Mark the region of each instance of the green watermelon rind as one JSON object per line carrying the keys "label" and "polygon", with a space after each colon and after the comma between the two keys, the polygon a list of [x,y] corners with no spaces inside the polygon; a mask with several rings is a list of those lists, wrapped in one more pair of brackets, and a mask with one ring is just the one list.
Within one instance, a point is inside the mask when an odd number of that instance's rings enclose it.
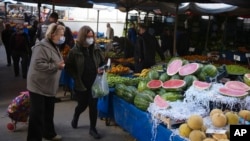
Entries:
{"label": "green watermelon rind", "polygon": [[134,99],[134,103],[135,107],[136,107],[141,110],[143,111],[147,111],[147,109],[149,105],[149,104],[153,102],[153,97],[147,94],[137,94]]}
{"label": "green watermelon rind", "polygon": [[[220,94],[224,95],[224,96],[229,96],[229,97],[237,97],[238,98],[247,96],[249,93],[245,91],[242,91],[242,92],[245,92],[242,94],[241,95],[232,95],[232,94],[227,94],[227,93],[222,92],[221,90],[223,89],[231,89],[224,86],[224,87],[219,88],[219,90],[218,90]],[[234,91],[240,91],[240,90],[234,90]],[[232,89],[233,90],[233,89]]]}

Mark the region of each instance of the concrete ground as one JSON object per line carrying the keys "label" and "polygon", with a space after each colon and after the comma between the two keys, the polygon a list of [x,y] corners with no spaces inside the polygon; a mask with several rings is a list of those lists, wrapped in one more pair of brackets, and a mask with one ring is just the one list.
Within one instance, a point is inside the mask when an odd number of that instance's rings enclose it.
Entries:
{"label": "concrete ground", "polygon": [[[12,99],[19,95],[19,92],[26,90],[26,80],[22,79],[22,77],[14,77],[13,66],[7,68],[7,64],[4,46],[0,46],[0,141],[25,141],[27,134],[27,123],[18,122],[16,130],[13,132],[9,131],[6,127],[7,123],[11,122],[11,120],[6,114],[6,110]],[[56,130],[58,134],[62,135],[64,141],[95,141],[88,133],[89,129],[89,120],[88,111],[85,111],[81,116],[79,122],[79,126],[77,129],[73,129],[70,125],[73,114],[74,108],[77,102],[70,100],[69,92],[65,97],[61,87],[58,93],[58,97],[61,97],[63,100],[55,105],[55,114],[54,121]],[[103,136],[100,140],[105,141],[135,141],[128,133],[118,126],[114,126],[111,122],[111,126],[106,126],[105,121],[98,118],[97,126],[97,130]]]}

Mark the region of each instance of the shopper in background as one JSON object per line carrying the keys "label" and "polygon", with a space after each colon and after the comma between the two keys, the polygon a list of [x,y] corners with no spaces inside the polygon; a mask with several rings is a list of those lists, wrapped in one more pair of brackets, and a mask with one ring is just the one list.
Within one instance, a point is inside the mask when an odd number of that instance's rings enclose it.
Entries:
{"label": "shopper in background", "polygon": [[79,118],[81,113],[85,111],[88,106],[89,108],[90,127],[89,134],[96,139],[102,138],[96,129],[97,117],[97,98],[93,98],[91,91],[92,86],[98,73],[102,73],[102,70],[98,69],[99,67],[103,65],[104,58],[100,48],[95,45],[95,35],[93,30],[88,26],[84,26],[79,29],[77,40],[76,38],[76,44],[71,50],[66,61],[65,69],[74,80],[75,84],[74,88],[75,90],[75,98],[77,102],[77,106],[76,106],[71,124],[73,128],[77,128]]}
{"label": "shopper in background", "polygon": [[9,23],[5,24],[5,29],[2,31],[1,36],[2,34],[1,38],[2,36],[2,41],[4,45],[6,53],[7,61],[7,66],[11,66],[12,62],[11,64],[11,51],[10,40],[11,36],[14,32],[14,31]]}
{"label": "shopper in background", "polygon": [[106,35],[107,39],[109,39],[113,40],[114,36],[114,30],[111,26],[110,23],[107,23],[107,28]]}
{"label": "shopper in background", "polygon": [[33,22],[32,27],[28,29],[28,31],[30,39],[30,45],[31,47],[35,45],[36,41],[36,35],[38,28],[38,21],[36,20],[34,21]]}
{"label": "shopper in background", "polygon": [[30,57],[31,53],[30,42],[28,35],[24,32],[24,25],[20,23],[16,25],[16,31],[11,35],[10,40],[11,54],[12,56],[14,69],[15,77],[18,77],[20,73],[19,68],[19,64],[21,59],[22,76],[25,80],[27,76],[27,73],[29,65]]}
{"label": "shopper in background", "polygon": [[135,24],[133,22],[130,24],[130,28],[128,30],[128,38],[133,45],[137,44],[136,43],[137,36],[137,32],[135,28]]}
{"label": "shopper in background", "polygon": [[52,23],[57,23],[59,15],[58,17],[58,14],[56,12],[52,12],[54,13],[51,13],[48,19],[48,20],[43,23],[39,25],[37,32],[37,37],[40,41],[41,40],[45,37],[45,34],[49,25]]}
{"label": "shopper in background", "polygon": [[32,56],[28,73],[27,80],[27,89],[29,90],[30,96],[31,108],[30,106],[29,125],[28,130],[27,141],[42,141],[42,137],[43,138],[54,141],[58,141],[62,139],[62,137],[56,133],[53,120],[54,116],[55,98],[59,85],[59,81],[61,73],[61,71],[64,67],[64,63],[62,55],[60,53],[58,46],[65,41],[64,33],[66,27],[53,23],[49,25],[49,26],[44,39],[37,43],[32,49]]}
{"label": "shopper in background", "polygon": [[169,56],[172,57],[173,55],[173,33],[170,29],[166,28],[164,28],[163,32],[160,36],[161,42],[161,48],[165,56],[171,55]]}
{"label": "shopper in background", "polygon": [[147,30],[147,26],[143,24],[139,24],[138,29],[139,27],[139,35],[137,39],[135,50],[134,59],[135,57],[135,72],[139,72],[138,73],[142,71],[142,69],[146,68],[150,68],[152,66],[156,64],[155,55],[156,57],[156,52],[158,53],[161,58],[162,61],[165,60],[165,56],[163,54],[156,38],[150,34],[149,33]]}

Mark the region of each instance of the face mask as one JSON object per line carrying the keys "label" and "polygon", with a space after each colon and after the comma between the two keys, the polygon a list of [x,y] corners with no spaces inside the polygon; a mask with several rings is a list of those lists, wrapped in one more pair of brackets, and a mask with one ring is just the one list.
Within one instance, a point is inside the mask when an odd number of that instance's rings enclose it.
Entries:
{"label": "face mask", "polygon": [[88,38],[87,37],[86,42],[88,45],[92,45],[94,43],[94,39],[92,38]]}
{"label": "face mask", "polygon": [[65,42],[65,37],[63,36],[61,36],[57,44],[61,45],[62,44]]}

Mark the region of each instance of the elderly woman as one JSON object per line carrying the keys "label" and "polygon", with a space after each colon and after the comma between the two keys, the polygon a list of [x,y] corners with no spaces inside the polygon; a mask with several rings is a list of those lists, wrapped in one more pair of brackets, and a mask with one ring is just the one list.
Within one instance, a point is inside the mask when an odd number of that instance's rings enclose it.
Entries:
{"label": "elderly woman", "polygon": [[89,108],[90,127],[89,134],[96,139],[100,139],[100,136],[96,129],[97,115],[97,98],[93,98],[91,92],[91,88],[93,84],[97,74],[102,72],[102,70],[98,69],[103,64],[104,58],[102,54],[101,49],[95,46],[95,35],[93,30],[88,26],[84,26],[80,28],[76,42],[76,44],[71,50],[66,61],[65,69],[74,80],[76,86],[74,86],[77,104],[71,124],[73,128],[77,128],[80,114],[85,111],[88,106]]}
{"label": "elderly woman", "polygon": [[57,92],[59,86],[59,82],[61,71],[64,67],[64,63],[63,58],[59,50],[58,46],[63,43],[64,43],[65,39],[64,35],[65,27],[54,23],[49,25],[49,26],[46,32],[45,37],[32,48],[32,55],[30,65],[28,72],[27,81],[27,88],[30,93],[30,98],[31,106],[30,111],[28,132],[27,141],[42,141],[42,137],[49,140],[58,141],[63,138],[55,132],[53,120],[54,116],[55,96]]}

